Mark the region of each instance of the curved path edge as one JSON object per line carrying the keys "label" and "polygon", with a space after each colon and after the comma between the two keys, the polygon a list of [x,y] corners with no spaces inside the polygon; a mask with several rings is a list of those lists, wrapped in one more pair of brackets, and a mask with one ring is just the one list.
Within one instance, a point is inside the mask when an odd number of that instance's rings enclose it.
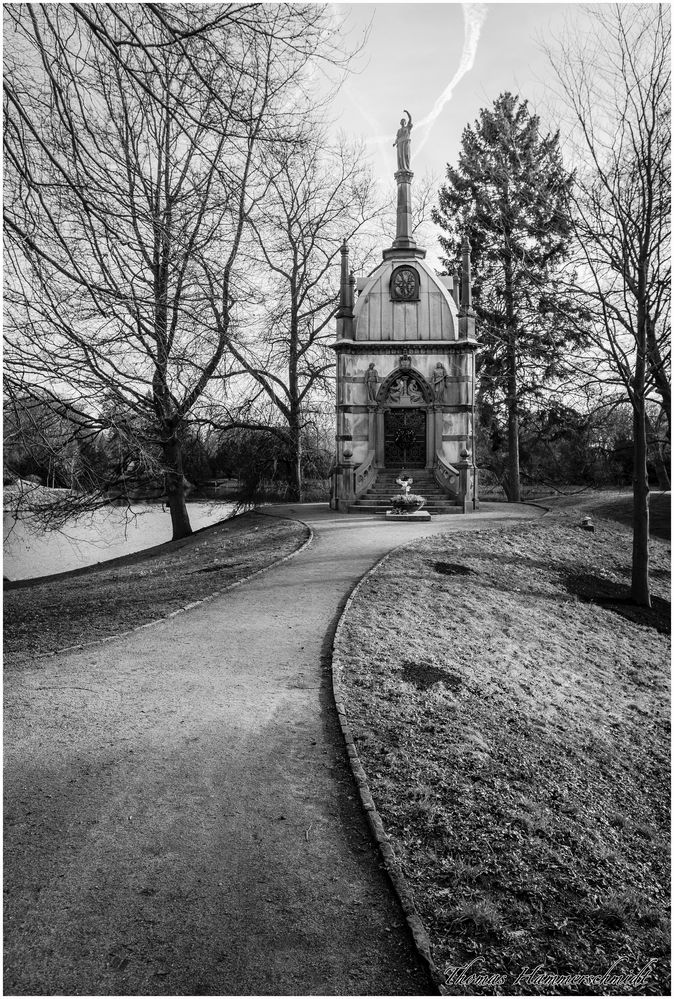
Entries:
{"label": "curved path edge", "polygon": [[444,977],[433,959],[429,936],[416,906],[413,894],[396,856],[374,801],[365,771],[357,750],[346,711],[345,691],[342,682],[343,665],[335,649],[349,611],[364,585],[390,557],[415,542],[406,542],[393,548],[377,561],[361,578],[353,588],[343,608],[333,635],[330,662],[333,695],[339,723],[345,742],[349,762],[370,829],[379,849],[388,875],[400,903],[417,951],[427,969],[438,994],[442,995],[446,985]]}
{"label": "curved path edge", "polygon": [[[197,601],[193,601],[163,617],[157,618],[128,630],[91,641],[57,649],[43,654],[40,658],[48,658],[67,653],[105,644],[166,622],[175,617],[209,602],[223,594],[240,586],[252,579],[266,572],[295,557],[311,545],[314,538],[314,531],[308,523],[295,517],[278,517],[282,519],[299,523],[305,528],[307,533],[303,542],[293,551],[246,576],[239,579]],[[262,511],[257,511],[263,515],[270,516]]]}

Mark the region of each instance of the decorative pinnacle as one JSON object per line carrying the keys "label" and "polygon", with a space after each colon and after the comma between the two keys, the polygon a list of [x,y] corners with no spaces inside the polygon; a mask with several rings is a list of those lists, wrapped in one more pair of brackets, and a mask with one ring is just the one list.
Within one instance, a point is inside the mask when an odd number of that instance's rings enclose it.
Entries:
{"label": "decorative pinnacle", "polygon": [[337,319],[344,318],[351,318],[353,314],[353,296],[351,293],[351,288],[349,268],[349,251],[346,239],[345,238],[340,249],[341,255],[340,291],[339,306],[336,316]]}
{"label": "decorative pinnacle", "polygon": [[461,246],[462,256],[462,265],[460,270],[461,276],[461,309],[467,313],[472,311],[472,291],[471,268],[471,262],[470,255],[471,245],[466,233],[462,240]]}

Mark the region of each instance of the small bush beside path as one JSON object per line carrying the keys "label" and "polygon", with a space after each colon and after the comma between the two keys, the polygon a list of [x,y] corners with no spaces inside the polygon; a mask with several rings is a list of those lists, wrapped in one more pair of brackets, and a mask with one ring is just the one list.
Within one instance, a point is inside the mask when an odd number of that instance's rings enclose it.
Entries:
{"label": "small bush beside path", "polygon": [[[347,713],[378,809],[411,886],[431,940],[437,965],[449,974],[449,994],[669,994],[669,966],[669,546],[653,539],[651,557],[654,608],[643,612],[628,603],[631,533],[609,521],[598,521],[596,534],[585,533],[567,519],[549,516],[537,523],[430,538],[395,552],[362,586],[345,619],[335,650],[348,696]],[[616,962],[615,977],[648,968],[643,981],[596,984],[541,976],[602,975]],[[482,983],[469,975],[496,976]]]}

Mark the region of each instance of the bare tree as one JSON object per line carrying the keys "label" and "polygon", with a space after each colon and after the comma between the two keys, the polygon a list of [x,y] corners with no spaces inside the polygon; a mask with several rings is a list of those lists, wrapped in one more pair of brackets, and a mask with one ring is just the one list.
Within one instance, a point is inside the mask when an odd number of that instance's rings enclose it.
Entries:
{"label": "bare tree", "polygon": [[[230,407],[225,417],[219,417],[226,425],[270,430],[285,442],[292,470],[291,496],[298,501],[302,498],[303,443],[321,402],[331,390],[328,377],[336,363],[328,342],[333,338],[332,321],[337,308],[340,252],[343,241],[361,235],[383,212],[360,150],[341,145],[329,148],[323,133],[317,128],[311,140],[291,148],[287,144],[270,147],[263,167],[269,182],[265,201],[258,203],[252,220],[258,251],[266,266],[255,271],[259,305],[255,322],[251,322],[247,337],[228,340],[228,350],[238,363],[238,373],[250,379],[251,388],[243,392],[245,406]],[[365,239],[360,246],[364,257],[372,240]]]}
{"label": "bare tree", "polygon": [[669,325],[670,315],[670,202],[671,184],[670,85],[670,10],[662,4],[599,6],[589,10],[590,28],[567,36],[556,51],[548,52],[577,141],[578,166],[574,196],[575,271],[570,285],[583,302],[586,326],[600,355],[623,386],[633,408],[634,492],[632,600],[650,607],[648,567],[649,497],[647,466],[648,421],[647,404],[650,394],[658,397],[669,427],[671,407]]}
{"label": "bare tree", "polygon": [[134,413],[138,445],[159,456],[176,539],[191,532],[185,499],[180,436],[187,420],[222,367],[233,330],[238,297],[246,292],[237,268],[250,215],[267,191],[268,181],[259,168],[270,147],[304,142],[306,130],[298,102],[309,60],[320,57],[326,37],[325,13],[320,7],[279,5],[18,5],[5,7],[5,223],[6,391],[48,400],[73,421],[105,429],[111,408]]}

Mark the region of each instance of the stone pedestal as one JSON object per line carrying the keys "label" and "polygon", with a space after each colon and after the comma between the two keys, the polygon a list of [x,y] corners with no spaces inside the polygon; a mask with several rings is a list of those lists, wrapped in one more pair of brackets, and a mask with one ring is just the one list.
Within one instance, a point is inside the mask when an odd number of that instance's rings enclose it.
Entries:
{"label": "stone pedestal", "polygon": [[412,521],[431,521],[431,516],[429,512],[424,510],[402,513],[397,513],[391,510],[386,512],[386,521],[393,521],[405,522]]}
{"label": "stone pedestal", "polygon": [[394,174],[397,184],[397,214],[396,237],[391,245],[398,249],[414,249],[416,244],[412,236],[413,227],[412,222],[412,203],[411,184],[413,173],[407,170],[399,170]]}

